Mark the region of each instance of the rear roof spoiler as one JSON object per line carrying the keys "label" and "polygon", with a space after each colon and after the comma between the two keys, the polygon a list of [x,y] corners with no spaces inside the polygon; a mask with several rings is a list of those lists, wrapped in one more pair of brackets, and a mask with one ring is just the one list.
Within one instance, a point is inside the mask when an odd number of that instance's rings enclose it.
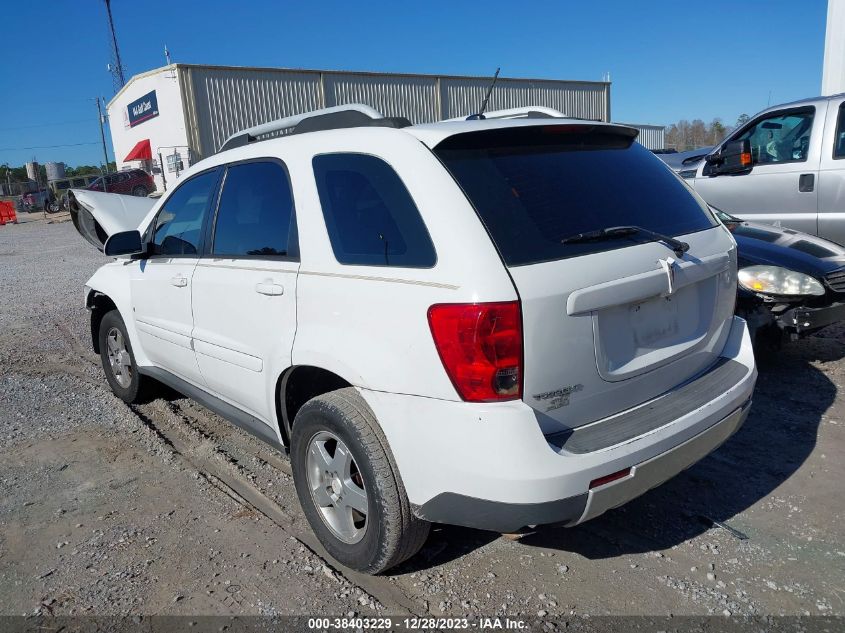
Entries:
{"label": "rear roof spoiler", "polygon": [[502,127],[492,127],[462,130],[438,140],[431,147],[438,149],[488,149],[492,147],[516,147],[524,145],[534,145],[539,142],[554,145],[564,141],[569,134],[598,140],[603,139],[608,148],[612,146],[618,148],[628,147],[634,142],[639,133],[637,129],[626,125],[602,123],[598,122],[560,120],[554,122]]}

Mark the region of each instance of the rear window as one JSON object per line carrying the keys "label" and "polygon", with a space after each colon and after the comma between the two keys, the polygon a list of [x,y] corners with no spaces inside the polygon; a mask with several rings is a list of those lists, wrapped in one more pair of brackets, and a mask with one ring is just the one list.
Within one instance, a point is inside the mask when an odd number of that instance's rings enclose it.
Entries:
{"label": "rear window", "polygon": [[480,216],[507,265],[523,265],[621,248],[653,239],[641,234],[604,241],[563,243],[564,239],[577,234],[615,226],[634,225],[673,237],[707,229],[717,225],[716,220],[679,179],[653,154],[624,133],[614,132],[612,128],[559,125],[512,128],[454,135],[436,147],[435,152],[465,192]]}

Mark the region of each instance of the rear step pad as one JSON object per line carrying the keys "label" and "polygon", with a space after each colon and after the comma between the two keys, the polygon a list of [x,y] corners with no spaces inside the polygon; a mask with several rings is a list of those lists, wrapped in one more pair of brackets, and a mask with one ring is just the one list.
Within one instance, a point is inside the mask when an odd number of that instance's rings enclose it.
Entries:
{"label": "rear step pad", "polygon": [[546,436],[548,442],[559,449],[578,454],[588,453],[619,444],[670,423],[727,391],[743,378],[749,370],[739,362],[723,358],[704,374],[640,407],[610,418],[573,430],[560,431]]}

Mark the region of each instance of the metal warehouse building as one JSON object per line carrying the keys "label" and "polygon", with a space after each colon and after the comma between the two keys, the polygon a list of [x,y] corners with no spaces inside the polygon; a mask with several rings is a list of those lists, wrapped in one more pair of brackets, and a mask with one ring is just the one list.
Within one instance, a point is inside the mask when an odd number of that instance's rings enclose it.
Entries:
{"label": "metal warehouse building", "polygon": [[637,129],[639,133],[637,141],[649,149],[661,149],[665,147],[665,126],[645,124],[620,123]]}
{"label": "metal warehouse building", "polygon": [[[491,77],[453,76],[212,66],[173,64],[132,77],[107,105],[115,156],[119,168],[140,166],[154,173],[159,190],[172,183],[181,171],[197,161],[214,153],[230,135],[242,129],[301,112],[348,103],[364,103],[389,116],[404,116],[416,124],[472,114],[477,111],[491,82]],[[610,83],[601,82],[500,78],[490,99],[489,110],[535,105],[551,107],[571,116],[606,121],[610,120]]]}

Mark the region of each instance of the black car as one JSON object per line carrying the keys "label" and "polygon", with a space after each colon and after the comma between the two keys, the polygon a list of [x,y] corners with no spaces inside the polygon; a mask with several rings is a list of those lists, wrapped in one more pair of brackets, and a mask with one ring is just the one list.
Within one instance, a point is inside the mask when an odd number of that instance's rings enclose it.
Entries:
{"label": "black car", "polygon": [[779,341],[784,335],[795,339],[845,319],[845,248],[834,242],[794,230],[770,225],[747,222],[711,207],[717,216],[733,234],[738,246],[738,287],[736,313],[746,319],[754,340]]}

